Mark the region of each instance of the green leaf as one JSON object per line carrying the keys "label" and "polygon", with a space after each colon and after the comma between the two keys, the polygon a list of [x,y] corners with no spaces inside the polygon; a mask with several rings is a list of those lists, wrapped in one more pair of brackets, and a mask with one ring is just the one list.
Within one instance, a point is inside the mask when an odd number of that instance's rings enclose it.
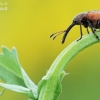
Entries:
{"label": "green leaf", "polygon": [[22,75],[26,86],[30,89],[31,89],[33,94],[35,98],[38,98],[37,91],[37,87],[30,79],[22,68],[21,69]]}
{"label": "green leaf", "polygon": [[36,100],[38,99],[32,98],[28,98],[28,100]]}
{"label": "green leaf", "polygon": [[4,89],[0,92],[0,96],[2,96],[5,91],[5,88],[2,88]]}
{"label": "green leaf", "polygon": [[26,86],[23,79],[20,69],[20,65],[19,64],[17,55],[15,47],[14,49],[13,47],[12,51],[8,50],[7,48],[3,46],[2,49],[3,53],[0,53],[0,77],[5,83],[12,84],[20,85],[26,87]]}
{"label": "green leaf", "polygon": [[[19,92],[16,90],[20,89],[17,87],[18,86],[16,85],[21,86],[25,88],[27,87],[30,91],[31,89],[32,97],[33,95],[32,99],[35,98],[37,99],[37,87],[31,80],[27,75],[26,73],[21,66],[18,60],[18,58],[17,53],[15,48],[12,49],[12,51],[8,50],[7,48],[3,46],[2,51],[4,52],[0,54],[0,78],[6,83],[8,84],[4,84],[0,83],[0,86],[4,87],[4,88],[12,90],[10,84],[11,84],[13,88],[14,84],[16,87],[13,89],[13,91]],[[5,87],[9,85],[10,87],[8,88],[9,87]],[[23,91],[24,93],[24,90]]]}
{"label": "green leaf", "polygon": [[57,99],[62,91],[62,86],[61,82],[64,76],[69,74],[64,71],[62,71],[59,78],[58,77],[59,81],[58,79],[58,85],[57,85],[54,97],[54,100],[58,100]]}
{"label": "green leaf", "polygon": [[12,91],[18,92],[29,96],[29,97],[33,97],[32,92],[31,90],[22,86],[14,85],[7,84],[1,83],[0,82],[0,86],[4,88],[8,89]]}

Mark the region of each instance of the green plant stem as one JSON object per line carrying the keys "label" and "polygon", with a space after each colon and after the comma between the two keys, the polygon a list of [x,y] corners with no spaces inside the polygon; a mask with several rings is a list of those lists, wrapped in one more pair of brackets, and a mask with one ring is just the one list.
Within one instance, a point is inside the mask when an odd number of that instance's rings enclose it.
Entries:
{"label": "green plant stem", "polygon": [[[39,99],[37,100],[56,100],[55,95],[57,94],[56,91],[58,89],[59,89],[60,84],[59,86],[59,84],[61,80],[60,81],[61,74],[66,66],[67,66],[71,59],[81,51],[90,46],[96,43],[99,43],[100,41],[100,40],[97,40],[93,34],[88,34],[84,36],[81,40],[77,42],[78,41],[75,41],[64,49],[58,56],[53,63],[47,73],[39,83],[39,87],[38,91],[39,95]],[[96,33],[100,38],[100,31],[97,31]],[[58,91],[59,92],[58,94],[58,96],[60,92]]]}

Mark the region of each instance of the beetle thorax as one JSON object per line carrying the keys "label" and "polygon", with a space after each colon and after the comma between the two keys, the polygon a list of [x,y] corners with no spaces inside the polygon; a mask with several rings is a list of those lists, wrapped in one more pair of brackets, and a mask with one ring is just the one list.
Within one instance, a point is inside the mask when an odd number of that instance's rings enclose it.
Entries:
{"label": "beetle thorax", "polygon": [[85,18],[87,14],[87,12],[83,12],[85,13],[78,14],[78,15],[74,17],[73,22],[77,24],[78,25],[82,22],[83,18]]}

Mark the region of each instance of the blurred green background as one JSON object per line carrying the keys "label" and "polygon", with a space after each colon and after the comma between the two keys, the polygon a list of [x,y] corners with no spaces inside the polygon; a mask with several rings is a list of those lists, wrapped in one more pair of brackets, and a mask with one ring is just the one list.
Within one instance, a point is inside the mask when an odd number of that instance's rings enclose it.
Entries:
{"label": "blurred green background", "polygon": [[[59,36],[55,41],[53,41],[48,37],[54,32],[64,30],[70,25],[74,16],[78,14],[78,13],[85,12],[91,10],[96,10],[100,9],[100,0],[68,0],[0,0],[0,2],[5,2],[5,1],[9,4],[7,5],[8,9],[7,11],[0,11],[0,47],[3,45],[11,49],[13,46],[17,49],[20,62],[22,66],[25,70],[31,79],[37,84],[46,73],[52,63],[59,53],[67,46],[72,42],[80,37],[80,33],[79,26],[75,26],[70,32],[64,45],[61,44],[61,40],[63,35]],[[70,73],[70,74],[63,79],[62,84],[63,90],[58,100],[100,100],[100,63],[100,44],[96,44],[86,49],[77,55],[69,64],[65,70]],[[12,92],[13,91],[6,90],[6,91],[3,96],[0,97],[0,100],[27,100],[27,97],[18,93]],[[83,28],[83,31],[85,35],[86,33],[86,29]],[[2,52],[1,48],[0,52]]]}

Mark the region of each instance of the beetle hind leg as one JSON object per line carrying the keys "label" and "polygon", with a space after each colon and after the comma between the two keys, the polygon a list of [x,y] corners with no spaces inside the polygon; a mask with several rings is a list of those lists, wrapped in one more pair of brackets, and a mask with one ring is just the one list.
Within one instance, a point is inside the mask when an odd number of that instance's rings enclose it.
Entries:
{"label": "beetle hind leg", "polygon": [[98,21],[97,19],[96,28],[99,29],[100,29],[100,18]]}
{"label": "beetle hind leg", "polygon": [[86,28],[87,30],[88,35],[90,33],[88,27]]}
{"label": "beetle hind leg", "polygon": [[[86,29],[88,34],[90,34],[88,27]],[[94,27],[93,29],[95,33],[97,31]]]}
{"label": "beetle hind leg", "polygon": [[96,39],[100,40],[99,37],[95,32],[95,30],[94,30],[92,25],[88,19],[87,21],[92,31],[96,38]]}

